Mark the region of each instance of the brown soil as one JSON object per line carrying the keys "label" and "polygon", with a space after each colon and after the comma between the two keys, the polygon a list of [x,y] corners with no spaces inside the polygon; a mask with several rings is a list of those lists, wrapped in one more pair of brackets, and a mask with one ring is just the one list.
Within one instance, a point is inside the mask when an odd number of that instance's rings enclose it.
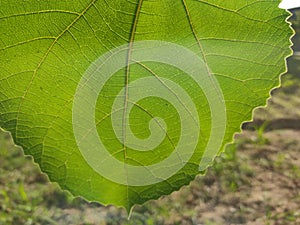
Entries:
{"label": "brown soil", "polygon": [[170,212],[163,224],[240,224],[255,225],[270,224],[279,225],[300,224],[300,131],[290,130],[278,130],[276,131],[268,132],[264,134],[264,143],[259,143],[260,141],[255,132],[246,131],[236,137],[239,142],[237,155],[237,159],[233,161],[218,160],[223,161],[222,168],[211,168],[206,177],[199,177],[190,185],[155,203],[156,205],[169,204],[181,203],[173,209],[169,206]]}
{"label": "brown soil", "polygon": [[[125,210],[116,208],[112,206],[106,207],[93,203],[87,203],[81,199],[73,200],[67,193],[63,192],[53,184],[48,183],[46,177],[42,175],[32,161],[21,156],[20,150],[2,151],[0,147],[0,225],[39,225],[57,224],[62,225],[116,225],[123,224],[176,225],[227,225],[231,224],[262,225],[300,225],[300,129],[296,121],[289,126],[285,123],[279,124],[273,121],[284,120],[291,120],[298,121],[300,117],[300,80],[292,78],[284,81],[284,87],[273,92],[273,96],[269,103],[267,108],[256,110],[254,122],[244,126],[245,130],[236,136],[235,144],[231,145],[221,157],[217,158],[214,166],[210,168],[206,176],[200,176],[188,186],[156,201],[151,201],[135,208],[129,221]],[[276,124],[275,128],[269,124]],[[2,135],[2,139],[8,137]]]}

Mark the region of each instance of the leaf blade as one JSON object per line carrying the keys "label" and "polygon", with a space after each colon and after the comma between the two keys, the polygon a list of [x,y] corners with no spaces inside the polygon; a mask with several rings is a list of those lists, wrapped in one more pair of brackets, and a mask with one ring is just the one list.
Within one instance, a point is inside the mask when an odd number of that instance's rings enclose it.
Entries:
{"label": "leaf blade", "polygon": [[[80,195],[90,200],[108,204],[112,203],[129,209],[135,204],[167,194],[190,182],[198,172],[198,163],[210,133],[210,109],[200,112],[199,117],[204,128],[200,130],[204,142],[199,144],[197,152],[190,162],[174,176],[165,181],[155,185],[136,187],[117,184],[102,177],[91,168],[80,154],[73,134],[72,117],[72,105],[77,84],[89,65],[106,52],[117,46],[143,40],[158,40],[171,42],[187,47],[204,60],[222,88],[227,108],[228,126],[223,144],[230,142],[234,132],[238,131],[242,121],[250,120],[253,108],[264,104],[269,95],[269,90],[278,84],[278,75],[285,71],[284,57],[290,54],[290,43],[289,38],[292,33],[288,25],[284,22],[288,14],[277,7],[279,1],[196,1],[184,0],[175,2],[168,0],[156,2],[135,0],[135,4],[121,1],[95,1],[80,1],[70,4],[67,0],[57,4],[53,1],[46,4],[35,1],[18,8],[18,1],[4,1],[0,13],[0,67],[4,69],[0,74],[0,126],[12,133],[17,144],[23,146],[25,153],[33,156],[43,171],[47,173],[51,180],[59,183],[62,188],[70,190],[74,195]],[[118,93],[117,85],[124,86],[124,73],[128,83],[140,78],[133,73],[138,72],[144,76],[149,76],[149,72],[133,66],[130,70],[122,70],[104,91],[105,93],[98,102],[96,114],[101,121],[109,111],[101,112],[101,108],[105,103],[112,105],[112,101],[105,100],[109,95]],[[156,73],[163,73],[162,77],[170,78],[170,71],[175,74],[172,79],[188,88],[196,85],[175,69],[167,69],[163,66],[149,64],[145,65]],[[167,147],[159,149],[159,153],[151,155],[157,161],[162,154],[165,158],[171,151],[171,142],[178,143],[178,129],[173,125],[174,137],[164,143]],[[112,143],[117,159],[122,160],[123,151],[118,152],[120,143],[108,141],[112,133],[101,132],[110,126],[105,119],[106,125],[98,127],[98,133],[104,135],[108,145]],[[153,163],[147,154],[146,159],[131,149],[128,154],[129,163]],[[195,95],[194,102],[199,98],[207,105],[204,92],[198,89],[189,91],[190,95]],[[136,112],[140,123],[146,126],[149,120],[142,119],[144,114]],[[156,102],[142,103],[150,109]],[[157,105],[153,113],[157,113],[160,109]],[[163,116],[168,112],[161,112]]]}

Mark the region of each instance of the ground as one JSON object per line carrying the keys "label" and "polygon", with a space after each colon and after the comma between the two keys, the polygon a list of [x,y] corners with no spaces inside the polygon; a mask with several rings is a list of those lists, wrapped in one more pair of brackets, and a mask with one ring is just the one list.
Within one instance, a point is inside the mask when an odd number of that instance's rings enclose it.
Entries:
{"label": "ground", "polygon": [[185,225],[196,224],[210,225],[231,224],[264,225],[293,225],[300,224],[300,103],[300,79],[294,76],[284,76],[283,87],[273,92],[273,97],[269,100],[268,107],[255,110],[254,122],[245,124],[243,132],[236,135],[234,144],[228,147],[225,153],[217,159],[215,164],[208,172],[206,176],[199,176],[188,186],[158,200],[148,202],[142,206],[135,207],[130,220],[127,220],[127,215],[124,209],[118,209],[113,206],[105,207],[95,203],[88,203],[79,198],[73,199],[68,193],[61,191],[57,185],[49,183],[46,176],[41,174],[30,158],[23,157],[21,150],[17,148],[11,149],[10,138],[8,134],[1,133],[0,164],[0,225],[44,225],[57,224],[61,225],[76,224],[95,225],[140,224],[170,225],[177,224]]}

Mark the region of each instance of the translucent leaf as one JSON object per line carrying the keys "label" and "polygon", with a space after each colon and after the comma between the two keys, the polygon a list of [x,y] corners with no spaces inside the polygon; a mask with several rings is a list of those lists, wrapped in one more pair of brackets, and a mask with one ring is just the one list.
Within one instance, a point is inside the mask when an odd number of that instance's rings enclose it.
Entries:
{"label": "translucent leaf", "polygon": [[247,1],[233,0],[185,0],[137,1],[110,0],[46,1],[33,0],[27,1],[1,0],[0,9],[0,127],[12,133],[15,143],[23,147],[25,154],[33,156],[34,160],[53,182],[57,182],[63,188],[88,200],[125,207],[129,210],[132,206],[170,193],[189,183],[198,173],[204,173],[206,168],[231,140],[234,133],[239,131],[242,122],[251,119],[253,108],[265,104],[271,89],[279,84],[279,75],[286,71],[285,59],[290,53],[290,37],[293,32],[285,20],[290,14],[278,8],[280,2],[275,0],[251,0]]}

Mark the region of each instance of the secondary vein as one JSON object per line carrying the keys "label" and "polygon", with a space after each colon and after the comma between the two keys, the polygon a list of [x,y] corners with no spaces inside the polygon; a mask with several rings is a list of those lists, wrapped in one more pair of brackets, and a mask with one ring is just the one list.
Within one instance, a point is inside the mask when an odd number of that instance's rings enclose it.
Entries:
{"label": "secondary vein", "polygon": [[78,15],[57,37],[55,37],[54,40],[48,48],[45,53],[41,60],[38,64],[34,71],[30,81],[26,88],[26,89],[22,97],[18,107],[18,110],[16,118],[16,139],[18,136],[18,132],[19,118],[21,110],[21,107],[35,79],[38,71],[41,67],[47,58],[53,48],[60,38],[77,22],[87,11],[97,0],[92,0],[86,8],[80,13]]}

